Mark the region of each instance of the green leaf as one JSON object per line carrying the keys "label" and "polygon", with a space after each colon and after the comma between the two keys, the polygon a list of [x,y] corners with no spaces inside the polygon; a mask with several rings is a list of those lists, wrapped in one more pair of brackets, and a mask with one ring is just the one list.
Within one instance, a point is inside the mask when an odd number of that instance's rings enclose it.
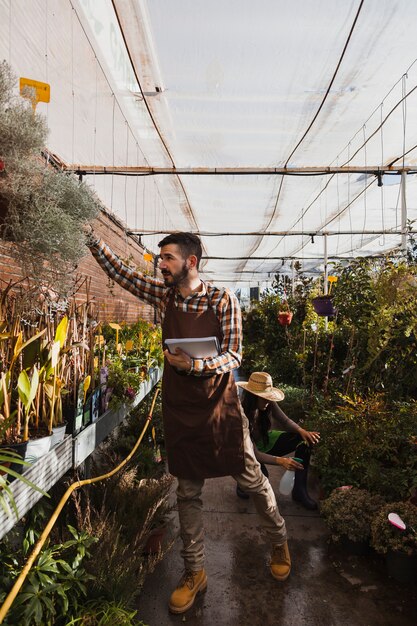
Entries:
{"label": "green leaf", "polygon": [[18,380],[18,390],[19,396],[23,404],[27,410],[30,405],[29,400],[31,384],[27,373],[24,369],[20,374]]}
{"label": "green leaf", "polygon": [[31,379],[29,398],[28,397],[29,405],[31,405],[36,395],[39,384],[39,374],[37,369],[35,365],[33,370],[32,381]]}
{"label": "green leaf", "polygon": [[55,342],[60,342],[60,346],[61,350],[64,346],[66,341],[68,328],[68,317],[66,316],[65,315],[59,324],[56,330],[55,337]]}
{"label": "green leaf", "polygon": [[41,343],[39,338],[27,345],[22,351],[22,367],[27,370],[31,369],[34,365],[40,358],[40,351]]}
{"label": "green leaf", "polygon": [[51,351],[51,363],[53,369],[57,366],[59,357],[60,349],[61,349],[59,340],[57,341],[52,344]]}
{"label": "green leaf", "polygon": [[43,330],[36,334],[25,342],[22,342],[22,333],[19,333],[14,349],[13,357],[10,366],[10,370],[13,365],[22,350],[23,350],[30,344],[35,341],[46,333],[47,329],[48,328],[44,328]]}

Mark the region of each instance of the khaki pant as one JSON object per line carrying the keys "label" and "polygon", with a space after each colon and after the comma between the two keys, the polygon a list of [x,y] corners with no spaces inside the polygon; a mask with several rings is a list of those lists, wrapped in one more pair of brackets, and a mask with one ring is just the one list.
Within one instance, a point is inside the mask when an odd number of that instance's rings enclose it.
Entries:
{"label": "khaki pant", "polygon": [[[282,545],[286,540],[286,531],[285,522],[279,512],[275,496],[269,481],[263,474],[259,464],[255,457],[249,431],[247,418],[243,413],[243,437],[245,461],[245,471],[238,475],[233,476],[241,488],[250,493],[268,540],[273,544]],[[194,571],[203,570],[205,559],[204,548],[203,505],[201,497],[204,480],[178,479],[177,498],[180,527],[180,533],[183,543],[181,554],[185,563],[185,568]]]}

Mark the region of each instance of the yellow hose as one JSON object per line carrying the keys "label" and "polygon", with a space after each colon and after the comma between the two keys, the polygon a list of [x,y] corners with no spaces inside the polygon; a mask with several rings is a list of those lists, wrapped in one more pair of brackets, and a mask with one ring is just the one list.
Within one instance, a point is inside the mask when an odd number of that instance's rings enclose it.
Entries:
{"label": "yellow hose", "polygon": [[69,486],[65,493],[58,504],[48,523],[39,538],[27,560],[27,561],[0,609],[0,624],[2,623],[24,582],[36,558],[40,552],[59,515],[72,492],[83,486],[95,483],[110,477],[119,471],[132,457],[138,448],[140,444],[152,418],[154,407],[159,392],[158,388],[155,393],[145,425],[135,445],[127,457],[115,468],[111,471],[103,475],[94,478],[78,481]]}

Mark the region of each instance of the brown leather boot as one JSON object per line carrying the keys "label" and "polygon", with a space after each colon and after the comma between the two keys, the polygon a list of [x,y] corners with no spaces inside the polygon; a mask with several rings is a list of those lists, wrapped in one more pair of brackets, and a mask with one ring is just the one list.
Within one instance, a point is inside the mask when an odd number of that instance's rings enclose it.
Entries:
{"label": "brown leather boot", "polygon": [[170,612],[178,614],[187,611],[193,604],[197,593],[204,591],[207,586],[207,577],[204,569],[194,572],[186,570],[177,587],[170,597],[169,606]]}
{"label": "brown leather boot", "polygon": [[270,570],[273,577],[279,581],[283,581],[287,579],[290,573],[291,569],[291,560],[289,552],[288,543],[286,542],[281,545],[274,544],[272,548],[272,553],[271,557]]}

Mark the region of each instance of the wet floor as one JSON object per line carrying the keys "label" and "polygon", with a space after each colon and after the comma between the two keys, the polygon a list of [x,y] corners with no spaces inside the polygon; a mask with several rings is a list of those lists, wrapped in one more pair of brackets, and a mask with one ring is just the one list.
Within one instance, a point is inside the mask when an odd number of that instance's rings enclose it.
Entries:
{"label": "wet floor", "polygon": [[[176,516],[173,521],[172,530],[176,542],[146,581],[137,603],[138,617],[148,626],[167,626],[186,623],[190,626],[346,626],[417,626],[417,585],[401,585],[386,576],[383,559],[373,553],[363,556],[354,556],[328,545],[328,532],[318,513],[306,511],[288,497],[279,496],[280,511],[286,519],[293,570],[288,580],[281,584],[272,578],[268,568],[269,548],[259,532],[257,516],[251,501],[241,500],[235,495],[235,482],[230,478],[206,480],[203,494],[206,535],[206,567],[208,578],[208,590],[196,599],[194,606],[183,615],[170,615],[167,608],[168,600],[181,575],[182,563],[179,555],[180,545]],[[270,476],[273,487],[277,491],[281,469],[271,468]]]}

